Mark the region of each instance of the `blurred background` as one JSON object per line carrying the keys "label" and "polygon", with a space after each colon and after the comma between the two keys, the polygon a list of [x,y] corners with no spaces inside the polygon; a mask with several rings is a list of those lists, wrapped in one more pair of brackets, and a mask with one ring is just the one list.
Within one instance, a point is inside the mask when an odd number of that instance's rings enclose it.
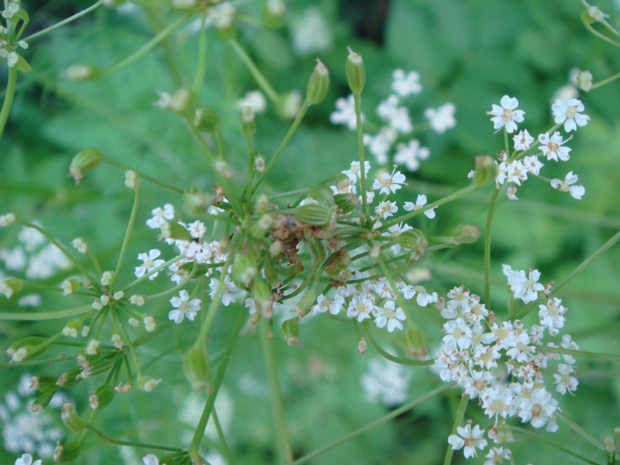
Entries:
{"label": "blurred background", "polygon": [[[495,134],[486,112],[505,94],[517,97],[526,115],[524,126],[535,136],[551,127],[550,104],[570,83],[571,69],[590,69],[596,82],[620,71],[620,51],[588,33],[580,21],[581,5],[578,0],[481,0],[291,1],[283,24],[271,30],[240,21],[238,39],[279,93],[304,88],[317,56],[330,68],[332,82],[327,99],[311,110],[267,181],[266,193],[295,189],[337,174],[357,158],[355,134],[328,121],[337,98],[349,95],[344,70],[347,45],[363,55],[368,75],[363,107],[370,124],[378,124],[375,108],[390,92],[392,70],[418,71],[424,91],[406,101],[415,124],[424,121],[423,109],[453,102],[457,127],[441,135],[426,130],[416,136],[432,153],[409,178],[400,200],[413,200],[422,192],[432,201],[465,185],[476,154],[495,154],[503,148],[502,133]],[[193,79],[198,45],[197,26],[190,24],[133,65],[111,76],[78,84],[61,77],[70,64],[87,63],[105,68],[117,63],[154,36],[153,30],[172,21],[163,7],[157,15],[129,3],[117,8],[103,8],[32,43],[24,55],[34,70],[20,77],[14,104],[0,147],[0,213],[11,211],[41,224],[65,245],[78,235],[87,238],[106,270],[114,267],[134,196],[123,184],[123,171],[103,165],[77,187],[66,175],[73,154],[95,146],[103,153],[173,185],[209,189],[214,181],[191,135],[177,117],[153,106],[158,89],[171,92]],[[502,315],[508,295],[500,264],[541,270],[544,282],[562,279],[620,228],[620,82],[580,95],[591,123],[574,134],[570,163],[548,165],[545,176],[561,178],[572,169],[587,192],[580,202],[534,179],[518,190],[519,202],[500,197],[493,226],[493,309]],[[302,325],[302,349],[281,344],[277,352],[287,420],[296,457],[301,456],[391,411],[441,384],[429,370],[397,367],[377,360],[371,350],[359,356],[355,334],[327,318],[314,318]],[[143,349],[141,357],[164,382],[149,396],[131,391],[98,417],[98,428],[117,438],[134,437],[150,443],[189,441],[205,396],[192,393],[181,372],[181,356],[196,328],[183,324]],[[312,460],[311,464],[441,464],[460,394],[455,392],[433,400]],[[268,390],[256,335],[249,332],[241,338],[216,406],[236,463],[269,464],[274,462]],[[565,329],[584,350],[620,353],[620,248],[616,246],[559,293],[569,310]],[[245,142],[238,121],[237,101],[257,85],[226,43],[209,34],[207,73],[200,100],[219,109],[232,165],[241,173],[246,165]],[[4,445],[0,444],[0,463],[12,464],[30,439],[43,452],[60,437],[58,410],[33,418],[27,411],[27,369],[3,369],[0,379],[0,415]],[[559,399],[563,413],[601,440],[620,424],[618,364],[594,362],[579,360],[577,397]],[[31,276],[54,285],[69,275],[61,260],[45,259],[45,244],[13,227],[0,231],[0,276]],[[482,294],[482,240],[478,243],[431,255],[423,265],[433,278],[424,285],[441,293],[460,283]],[[449,234],[458,223],[471,223],[483,229],[492,192],[491,186],[438,210],[436,219],[418,225],[430,235]],[[153,208],[172,202],[181,213],[182,198],[144,182],[142,200],[123,278],[130,279],[137,254],[160,246],[153,231],[142,226]],[[30,34],[89,6],[83,1],[23,1],[31,17]],[[146,452],[107,445],[91,435],[75,464],[139,463]],[[269,155],[275,150],[290,125],[270,106],[257,122],[257,148]],[[512,448],[516,463],[581,463],[555,449],[518,438]],[[26,334],[49,334],[62,328],[64,321],[17,323],[0,321],[0,347]],[[602,456],[561,422],[559,433],[548,437],[602,463]],[[244,15],[260,18],[262,1],[244,1],[235,6]],[[214,329],[213,344],[216,349],[231,323],[224,311]],[[430,320],[422,323],[432,351],[438,345],[440,329]],[[598,5],[619,26],[620,2],[601,0]],[[41,305],[49,310],[68,307],[68,299],[44,294]],[[78,411],[86,411],[87,386],[65,393],[78,402]],[[147,310],[163,322],[170,307],[165,299]],[[0,300],[1,311],[22,311],[28,301]],[[162,290],[163,282],[147,283],[145,294]],[[482,421],[479,410],[471,405],[466,418]],[[19,248],[25,261],[20,270],[14,267]],[[386,337],[384,343],[398,348],[400,337]],[[210,430],[208,444],[217,450],[217,436]],[[36,367],[43,373],[58,373],[58,367]],[[7,81],[4,67],[0,72],[2,89]],[[453,463],[465,462],[459,452]]]}

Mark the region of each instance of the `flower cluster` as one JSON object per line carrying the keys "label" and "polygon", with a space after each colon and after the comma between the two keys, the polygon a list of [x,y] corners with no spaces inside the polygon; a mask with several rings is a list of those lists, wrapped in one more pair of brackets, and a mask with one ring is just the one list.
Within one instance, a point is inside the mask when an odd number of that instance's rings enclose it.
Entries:
{"label": "flower cluster", "polygon": [[0,26],[0,58],[6,60],[8,67],[15,67],[20,59],[20,57],[17,51],[19,48],[26,49],[28,48],[28,43],[23,40],[19,40],[19,36],[21,33],[16,36],[11,29],[15,26],[9,25],[9,21],[14,21],[17,16],[19,15],[21,8],[19,0],[10,0],[4,3],[5,9],[1,11],[1,16],[7,20],[7,27]]}
{"label": "flower cluster", "polygon": [[[420,162],[430,157],[430,150],[422,145],[418,139],[409,137],[413,134],[415,128],[407,106],[404,106],[402,100],[418,94],[422,91],[419,74],[414,71],[406,72],[401,69],[395,69],[392,75],[391,94],[377,106],[376,112],[382,122],[375,134],[365,133],[363,138],[364,144],[374,156],[378,165],[384,165],[388,163],[394,147],[393,160],[397,165],[404,165],[408,171],[415,171],[420,167]],[[435,132],[442,133],[456,125],[454,117],[455,107],[453,103],[448,103],[438,108],[427,108],[424,112],[424,117]],[[354,98],[351,94],[348,98],[341,98],[336,101],[336,110],[330,116],[330,122],[347,126],[351,130],[356,129],[356,115]],[[365,121],[364,114],[361,121]]]}
{"label": "flower cluster", "polygon": [[[558,98],[551,108],[556,126],[550,131],[540,134],[536,140],[527,129],[523,129],[513,136],[514,151],[511,155],[503,151],[498,154],[498,171],[496,182],[498,188],[505,183],[513,184],[507,189],[507,195],[509,199],[516,200],[517,186],[528,180],[528,175],[540,177],[540,171],[544,164],[539,160],[539,156],[544,156],[549,161],[569,161],[571,149],[565,145],[573,136],[564,139],[560,132],[553,129],[563,126],[564,130],[568,133],[586,125],[590,117],[582,113],[585,109],[583,103],[574,97],[564,101]],[[500,106],[494,104],[488,114],[493,115],[491,119],[496,130],[504,129],[509,135],[518,130],[517,123],[523,123],[525,112],[518,109],[518,100],[505,95],[501,99]],[[574,199],[581,199],[585,192],[585,187],[576,185],[578,178],[571,170],[563,180],[558,179],[546,180],[555,189],[569,193]],[[540,145],[533,144],[537,140]]]}

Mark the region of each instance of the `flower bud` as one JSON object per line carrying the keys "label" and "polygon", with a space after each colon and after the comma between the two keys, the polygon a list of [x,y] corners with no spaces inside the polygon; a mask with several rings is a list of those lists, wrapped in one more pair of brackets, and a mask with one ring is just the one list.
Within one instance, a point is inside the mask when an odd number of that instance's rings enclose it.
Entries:
{"label": "flower bud", "polygon": [[366,74],[365,68],[362,57],[360,54],[354,52],[351,47],[347,47],[349,52],[346,63],[346,74],[348,83],[354,95],[357,95],[361,94],[365,86]]}
{"label": "flower bud", "polygon": [[0,215],[0,228],[3,228],[15,223],[17,219],[16,215],[14,213],[10,212],[9,213],[2,215]]}
{"label": "flower bud", "polygon": [[428,353],[427,348],[427,344],[422,332],[417,328],[409,326],[411,327],[406,328],[403,334],[404,345],[406,349],[407,355],[420,359],[423,359]]}
{"label": "flower bud", "polygon": [[299,318],[293,318],[284,321],[281,325],[280,332],[282,339],[290,346],[300,346],[299,337]]}
{"label": "flower bud", "polygon": [[215,197],[206,193],[201,192],[194,188],[190,188],[185,191],[184,196],[184,209],[186,213],[192,216],[197,216],[207,214],[210,207],[214,204]]}
{"label": "flower bud", "polygon": [[28,337],[21,338],[13,342],[10,347],[6,350],[6,354],[11,358],[10,363],[18,363],[41,354],[46,350],[47,346],[45,343],[48,339],[38,336],[26,336]]}
{"label": "flower bud", "polygon": [[114,397],[115,391],[111,385],[105,384],[98,387],[93,394],[90,395],[89,399],[91,408],[101,410],[106,408],[112,401]]}
{"label": "flower bud", "polygon": [[186,379],[195,391],[209,388],[209,378],[208,361],[206,355],[202,349],[198,347],[192,347],[184,354],[183,365],[184,372]]}
{"label": "flower bud", "polygon": [[220,118],[215,109],[207,107],[201,108],[195,110],[193,121],[194,126],[200,131],[207,133],[215,132],[218,128],[220,124]]}
{"label": "flower bud", "polygon": [[317,62],[308,82],[306,100],[307,104],[312,105],[320,103],[326,96],[330,81],[329,72],[323,63],[317,57]]}
{"label": "flower bud", "polygon": [[273,219],[272,216],[267,214],[268,215],[263,215],[256,221],[251,225],[250,230],[252,237],[259,239],[263,238],[273,223]]}
{"label": "flower bud", "polygon": [[74,440],[61,445],[59,442],[56,447],[53,456],[54,461],[67,462],[74,460],[80,453],[82,444],[81,440]]}
{"label": "flower bud", "polygon": [[79,416],[75,410],[75,405],[71,403],[67,403],[63,405],[61,412],[61,419],[65,426],[69,429],[75,432],[79,432],[84,430],[87,426],[86,422]]}
{"label": "flower bud", "polygon": [[257,197],[257,198],[255,202],[255,210],[258,214],[258,212],[265,213],[269,208],[269,199],[267,195],[266,194],[262,194]]}
{"label": "flower bud", "polygon": [[309,311],[311,307],[315,304],[317,296],[317,290],[313,287],[307,290],[298,302],[294,309],[295,312],[299,315],[299,319],[302,319]]}
{"label": "flower bud", "polygon": [[343,214],[346,214],[350,212],[359,204],[359,200],[357,196],[351,193],[343,193],[341,194],[335,194],[333,197],[336,204]]}
{"label": "flower bud", "polygon": [[263,21],[266,26],[272,28],[280,24],[285,14],[286,10],[286,6],[283,0],[268,0],[263,7]]}
{"label": "flower bud", "polygon": [[10,278],[1,283],[0,284],[0,294],[3,294],[9,299],[16,293],[20,292],[24,285],[24,281],[20,279]]}
{"label": "flower bud", "polygon": [[64,77],[74,82],[82,82],[98,78],[102,74],[100,69],[88,64],[77,64],[69,67],[62,73]]}
{"label": "flower bud", "polygon": [[219,37],[225,40],[232,39],[235,34],[235,23],[234,21],[235,9],[231,2],[224,2],[208,9],[208,15],[217,31]]}
{"label": "flower bud", "polygon": [[300,206],[296,209],[295,216],[300,222],[313,226],[328,226],[335,218],[335,214],[334,209],[324,205],[316,203],[312,203]]}
{"label": "flower bud", "polygon": [[82,328],[82,322],[79,318],[68,322],[62,330],[62,334],[67,337],[77,338],[78,335]]}
{"label": "flower bud", "polygon": [[247,137],[251,137],[255,134],[256,126],[255,122],[256,120],[256,115],[251,105],[245,105],[241,108],[240,115],[241,127],[243,134]]}
{"label": "flower bud", "polygon": [[450,237],[450,241],[455,244],[466,244],[475,243],[479,239],[480,235],[480,230],[478,226],[474,225],[464,224],[459,224],[456,228]]}
{"label": "flower bud", "polygon": [[163,379],[156,379],[151,377],[145,376],[139,376],[136,382],[136,385],[138,389],[144,392],[152,392],[155,388]]}
{"label": "flower bud", "polygon": [[98,149],[90,148],[80,152],[73,157],[69,170],[68,177],[73,177],[77,185],[88,174],[95,170],[104,158],[103,154]]}
{"label": "flower bud", "polygon": [[498,168],[496,163],[491,156],[487,155],[480,155],[475,157],[475,168],[473,180],[473,183],[478,186],[482,186],[488,183],[493,181],[496,177],[498,172]]}

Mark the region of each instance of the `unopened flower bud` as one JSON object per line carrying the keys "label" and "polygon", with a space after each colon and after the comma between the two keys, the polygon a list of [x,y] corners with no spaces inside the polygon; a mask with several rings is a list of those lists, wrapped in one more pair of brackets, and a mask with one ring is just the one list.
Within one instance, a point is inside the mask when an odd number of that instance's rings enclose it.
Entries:
{"label": "unopened flower bud", "polygon": [[98,78],[101,74],[101,70],[94,66],[87,64],[75,64],[66,69],[62,74],[65,78],[70,80],[74,82],[82,82]]}
{"label": "unopened flower bud", "polygon": [[235,34],[234,21],[235,8],[231,2],[224,2],[208,9],[208,15],[216,29],[220,38],[227,40],[233,38]]}
{"label": "unopened flower bud", "polygon": [[365,85],[366,73],[362,57],[360,54],[356,53],[348,46],[348,55],[346,65],[346,74],[348,83],[354,95],[358,95],[362,93]]}
{"label": "unopened flower bud", "polygon": [[14,341],[6,351],[6,354],[11,358],[9,363],[18,363],[41,354],[46,350],[47,346],[45,343],[48,339],[38,336],[27,336]]}
{"label": "unopened flower bud", "polygon": [[362,337],[359,342],[358,345],[358,353],[363,354],[366,352],[367,346],[367,341],[366,343],[365,337]]}
{"label": "unopened flower bud", "polygon": [[273,315],[273,308],[272,293],[268,284],[258,275],[254,280],[252,290],[252,295],[254,299],[256,307],[262,316],[270,319]]}
{"label": "unopened flower bud", "polygon": [[111,283],[114,276],[114,273],[111,271],[106,271],[102,273],[101,279],[100,281],[103,286],[107,286]]}
{"label": "unopened flower bud", "polygon": [[69,321],[62,330],[62,334],[67,337],[77,338],[79,333],[82,328],[82,322],[78,319]]}
{"label": "unopened flower bud", "polygon": [[195,391],[208,388],[209,382],[209,378],[208,361],[206,355],[202,349],[198,347],[191,347],[184,355],[183,368],[186,379]]}
{"label": "unopened flower bud", "polygon": [[20,292],[24,285],[24,281],[20,279],[10,278],[1,283],[0,284],[0,294],[3,294],[9,299],[16,293]]}
{"label": "unopened flower bud", "polygon": [[65,280],[61,283],[61,287],[63,291],[64,296],[72,294],[76,291],[82,287],[82,285],[78,279],[74,278],[70,278]]}
{"label": "unopened flower bud", "polygon": [[482,186],[492,181],[496,178],[498,171],[497,163],[493,159],[490,155],[480,155],[475,157],[475,169],[473,179],[473,183],[478,186]]}
{"label": "unopened flower bud", "polygon": [[259,195],[255,202],[255,208],[256,212],[264,212],[268,210],[269,208],[269,200],[267,195],[266,194],[262,194],[260,195]]}
{"label": "unopened flower bud", "polygon": [[75,405],[71,403],[67,403],[62,407],[61,414],[61,419],[65,426],[69,429],[75,432],[79,432],[84,430],[87,426],[86,422],[79,416],[75,410]]}
{"label": "unopened flower bud", "polygon": [[299,337],[299,318],[292,318],[294,319],[289,319],[282,322],[280,330],[280,334],[283,340],[290,346],[300,346]]}
{"label": "unopened flower bud", "polygon": [[263,173],[265,169],[265,158],[262,154],[255,156],[254,167],[258,173]]}
{"label": "unopened flower bud", "polygon": [[90,148],[80,152],[74,156],[70,165],[68,176],[73,178],[77,185],[88,174],[95,170],[104,158],[103,154],[98,149]]}
{"label": "unopened flower bud", "polygon": [[229,179],[232,177],[233,173],[230,167],[226,161],[222,160],[218,160],[215,164],[215,168],[218,173],[225,178]]}
{"label": "unopened flower bud", "polygon": [[479,227],[475,225],[465,224],[459,224],[456,228],[450,237],[450,241],[455,244],[466,244],[475,243],[479,239],[480,235],[480,231]]}
{"label": "unopened flower bud", "polygon": [[578,88],[585,92],[589,92],[592,88],[592,81],[593,77],[591,72],[587,70],[583,71],[580,71],[577,76],[577,80]]}
{"label": "unopened flower bud", "polygon": [[258,270],[254,261],[247,255],[239,253],[235,255],[232,270],[232,279],[237,286],[241,288],[249,286],[254,278]]}
{"label": "unopened flower bud", "polygon": [[95,392],[90,395],[89,399],[91,408],[101,410],[106,408],[112,401],[114,397],[115,391],[111,385],[105,384],[98,387]]}
{"label": "unopened flower bud", "polygon": [[80,237],[76,237],[78,238],[73,239],[71,243],[72,245],[79,253],[84,254],[88,251],[88,246],[84,238]]}
{"label": "unopened flower bud", "polygon": [[204,107],[206,108],[200,108],[195,110],[193,121],[194,126],[200,131],[207,133],[215,132],[218,128],[220,124],[220,119],[218,114],[216,110],[212,108]]}
{"label": "unopened flower bud", "polygon": [[62,444],[58,443],[54,451],[53,457],[54,461],[67,462],[74,460],[80,453],[82,444],[81,440],[75,440]]}
{"label": "unopened flower bud", "polygon": [[320,103],[326,96],[330,81],[329,72],[323,63],[317,57],[317,62],[308,83],[307,88],[306,102],[310,105],[314,105]]}
{"label": "unopened flower bud", "polygon": [[0,215],[0,228],[3,228],[15,223],[17,218],[15,214],[13,213],[6,213],[8,214]]}

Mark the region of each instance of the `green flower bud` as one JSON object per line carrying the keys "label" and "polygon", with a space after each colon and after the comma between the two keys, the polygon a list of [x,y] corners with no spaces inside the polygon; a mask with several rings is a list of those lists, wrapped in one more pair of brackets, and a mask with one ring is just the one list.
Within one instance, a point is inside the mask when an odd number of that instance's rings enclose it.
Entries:
{"label": "green flower bud", "polygon": [[251,137],[255,134],[256,128],[256,115],[253,109],[250,105],[244,105],[240,111],[240,118],[242,133],[247,137]]}
{"label": "green flower bud", "polygon": [[423,256],[426,248],[428,246],[428,242],[421,230],[417,229],[404,231],[396,238],[396,242],[406,250],[411,251],[410,260],[417,260]]}
{"label": "green flower bud", "polygon": [[282,338],[290,347],[295,345],[300,346],[299,337],[299,320],[300,319],[296,318],[286,320],[281,324],[280,333]]}
{"label": "green flower bud", "polygon": [[75,432],[80,432],[87,428],[87,423],[79,416],[75,410],[75,404],[67,403],[63,405],[61,412],[61,419],[65,426],[69,429]]}
{"label": "green flower bud", "polygon": [[55,391],[45,392],[39,395],[32,403],[29,409],[34,413],[42,412],[47,406],[50,402],[54,396],[56,391],[58,390],[58,386]]}
{"label": "green flower bud", "polygon": [[104,158],[103,154],[98,149],[90,148],[80,152],[74,156],[70,165],[68,176],[73,178],[78,185],[82,179],[88,174],[95,170]]}
{"label": "green flower bud", "polygon": [[462,224],[458,225],[450,237],[450,241],[455,244],[466,244],[475,243],[479,239],[480,235],[480,230],[478,226],[466,224]]}
{"label": "green flower bud", "polygon": [[254,278],[258,270],[254,261],[247,255],[239,253],[235,255],[232,271],[232,278],[234,283],[241,288],[249,286]]}
{"label": "green flower bud", "polygon": [[335,213],[334,209],[324,205],[316,203],[311,203],[300,206],[296,209],[295,216],[300,222],[313,226],[326,226],[335,220]]}
{"label": "green flower bud", "polygon": [[95,79],[101,76],[101,70],[98,68],[88,64],[77,64],[69,67],[62,73],[64,77],[74,82],[82,82]]}
{"label": "green flower bud", "polygon": [[345,66],[347,79],[349,86],[355,96],[361,94],[365,86],[366,74],[365,68],[362,57],[360,54],[354,52],[351,47],[347,47],[349,52]]}
{"label": "green flower bud", "polygon": [[409,327],[405,329],[403,336],[404,344],[408,355],[419,359],[423,359],[428,353],[427,348],[427,344],[423,334],[418,328]]}
{"label": "green flower bud", "polygon": [[250,232],[252,236],[257,239],[263,238],[272,225],[273,223],[273,217],[270,215],[262,215],[259,219],[252,224],[250,228]]}
{"label": "green flower bud", "polygon": [[18,363],[41,354],[47,349],[47,339],[39,336],[28,336],[17,340],[6,350],[6,354],[11,358],[10,363]]}
{"label": "green flower bud", "polygon": [[93,394],[90,395],[89,399],[91,408],[101,410],[106,408],[112,401],[114,397],[115,393],[114,389],[111,385],[105,384],[98,387]]}
{"label": "green flower bud", "polygon": [[473,179],[473,183],[478,186],[482,186],[493,181],[496,177],[498,172],[498,167],[496,163],[491,156],[487,155],[480,155],[475,157],[475,170]]}
{"label": "green flower bud", "polygon": [[31,378],[31,388],[43,393],[51,392],[55,392],[60,388],[56,384],[57,377],[43,377],[35,376]]}
{"label": "green flower bud", "polygon": [[0,293],[5,295],[9,300],[15,293],[19,293],[22,289],[24,285],[24,281],[20,279],[10,278],[1,283],[0,284]]}
{"label": "green flower bud", "polygon": [[255,210],[258,214],[258,212],[265,213],[269,208],[269,199],[267,195],[266,194],[262,194],[257,197],[257,198],[255,202]]}
{"label": "green flower bud", "polygon": [[323,63],[317,57],[317,62],[308,82],[306,100],[307,104],[312,105],[320,103],[326,96],[330,81],[329,72]]}
{"label": "green flower bud", "polygon": [[184,355],[183,368],[186,379],[195,391],[209,388],[209,378],[208,361],[206,355],[202,349],[197,347],[191,347]]}
{"label": "green flower bud", "polygon": [[218,128],[220,124],[220,118],[216,110],[212,108],[204,107],[206,108],[200,108],[195,110],[193,121],[194,126],[200,131],[207,133],[215,132]]}
{"label": "green flower bud", "polygon": [[581,19],[585,26],[592,24],[596,22],[596,19],[595,19],[590,15],[588,10],[582,10],[581,15]]}
{"label": "green flower bud", "polygon": [[304,317],[309,311],[311,307],[315,304],[317,296],[317,290],[313,287],[306,291],[299,301],[295,307],[294,311],[298,314],[300,319]]}
{"label": "green flower bud", "polygon": [[62,444],[58,444],[54,452],[53,457],[54,461],[67,462],[71,461],[78,457],[81,451],[82,444],[81,440],[75,440]]}
{"label": "green flower bud", "polygon": [[335,203],[344,215],[350,212],[359,204],[359,200],[357,196],[351,193],[344,193],[342,194],[337,194],[333,196]]}

